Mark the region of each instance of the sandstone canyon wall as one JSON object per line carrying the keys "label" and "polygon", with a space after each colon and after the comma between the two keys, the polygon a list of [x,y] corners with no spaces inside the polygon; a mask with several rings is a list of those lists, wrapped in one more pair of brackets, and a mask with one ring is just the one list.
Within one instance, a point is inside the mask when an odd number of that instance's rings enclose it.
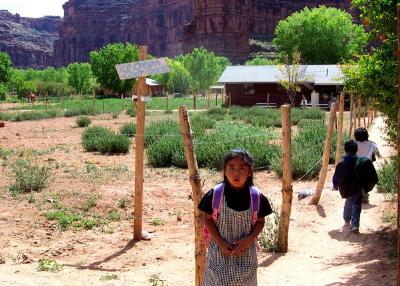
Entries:
{"label": "sandstone canyon wall", "polygon": [[5,10],[0,10],[0,50],[7,53],[10,57],[15,67],[22,67],[43,68],[54,64],[54,43],[58,38],[58,31],[61,21],[61,17],[52,16],[48,16],[40,18],[29,18],[21,17],[17,14],[12,14]]}
{"label": "sandstone canyon wall", "polygon": [[150,54],[157,56],[175,56],[182,53],[183,25],[192,20],[192,6],[190,0],[83,0],[71,0],[64,4],[64,20],[60,28],[60,38],[55,45],[55,56],[57,65],[65,65],[71,62],[78,61],[83,62],[88,61],[90,51],[97,50],[109,43],[128,42],[143,45],[148,45]]}

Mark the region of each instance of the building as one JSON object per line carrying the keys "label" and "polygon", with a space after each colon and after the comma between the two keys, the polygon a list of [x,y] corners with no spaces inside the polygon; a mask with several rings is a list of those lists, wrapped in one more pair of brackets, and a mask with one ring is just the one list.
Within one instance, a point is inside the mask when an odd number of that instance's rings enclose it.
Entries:
{"label": "building", "polygon": [[[290,103],[289,98],[286,91],[279,82],[285,79],[283,70],[285,66],[272,65],[267,66],[228,66],[223,73],[218,81],[219,84],[224,84],[227,97],[231,105],[250,106],[256,105],[273,106],[279,106],[286,103]],[[336,100],[337,96],[342,89],[343,85],[343,73],[338,65],[305,65],[300,67],[303,72],[301,90],[297,95],[295,105],[300,107],[303,97],[306,101],[308,106],[323,107],[329,107],[331,102]]]}

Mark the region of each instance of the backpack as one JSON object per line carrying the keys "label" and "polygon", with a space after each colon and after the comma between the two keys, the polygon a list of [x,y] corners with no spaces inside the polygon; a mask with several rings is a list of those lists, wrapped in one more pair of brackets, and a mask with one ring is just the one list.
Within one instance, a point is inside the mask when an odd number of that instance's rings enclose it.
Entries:
{"label": "backpack", "polygon": [[[213,211],[212,215],[214,223],[216,224],[219,210],[220,209],[224,192],[224,183],[220,183],[212,188],[214,189],[212,201],[212,207]],[[260,195],[261,193],[259,189],[254,186],[251,186],[250,189],[251,200],[250,201],[252,213],[252,225],[256,225],[255,224],[258,218],[258,213],[260,206]],[[208,248],[211,237],[208,228],[204,225],[203,232],[205,243],[205,247]]]}

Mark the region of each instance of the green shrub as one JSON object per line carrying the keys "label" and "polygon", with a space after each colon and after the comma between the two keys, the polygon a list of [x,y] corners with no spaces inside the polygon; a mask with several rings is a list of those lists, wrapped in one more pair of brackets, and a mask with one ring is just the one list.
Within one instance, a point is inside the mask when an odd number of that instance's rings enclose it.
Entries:
{"label": "green shrub", "polygon": [[173,121],[155,121],[157,122],[153,122],[146,127],[145,132],[145,143],[144,143],[146,148],[153,144],[155,142],[156,142],[160,141],[163,136],[169,136],[167,137],[176,136],[181,136],[180,133],[180,128],[178,123]]}
{"label": "green shrub", "polygon": [[121,127],[120,132],[123,136],[124,135],[128,137],[132,137],[135,136],[136,132],[136,124],[132,122],[133,123],[126,123]]}
{"label": "green shrub", "polygon": [[149,164],[153,167],[168,167],[172,165],[172,160],[175,153],[179,150],[183,151],[183,140],[177,136],[176,137],[170,136],[159,138],[159,140],[151,145],[146,149],[146,153]]}
{"label": "green shrub", "polygon": [[85,129],[85,130],[82,134],[82,142],[83,148],[88,152],[100,151],[99,143],[99,140],[104,137],[110,136],[113,134],[112,131],[104,127],[94,126],[95,127],[90,127]]}
{"label": "green shrub", "polygon": [[58,114],[56,110],[49,110],[45,111],[28,111],[12,113],[10,116],[9,120],[17,122],[33,120],[38,120],[51,118],[55,118],[59,115]]}
{"label": "green shrub", "polygon": [[272,216],[270,216],[266,217],[266,221],[263,230],[260,235],[259,240],[260,245],[263,249],[264,251],[269,252],[279,252],[280,248],[278,243],[279,231],[280,219],[281,221],[280,215],[277,208],[272,204],[271,205],[273,212]]}
{"label": "green shrub", "polygon": [[130,116],[131,117],[135,117],[136,115],[136,109],[135,109],[131,107],[126,110],[126,114]]}
{"label": "green shrub", "polygon": [[103,154],[116,154],[121,153],[125,154],[129,152],[129,149],[131,142],[129,138],[125,136],[120,134],[116,134],[112,133],[98,139],[98,150]]}
{"label": "green shrub", "polygon": [[76,121],[75,121],[78,127],[86,127],[90,125],[92,121],[88,116],[81,116],[77,118]]}
{"label": "green shrub", "polygon": [[62,270],[62,265],[58,264],[55,260],[42,258],[38,261],[38,265],[37,270],[40,272],[44,271],[49,272],[58,272]]}
{"label": "green shrub", "polygon": [[397,185],[397,157],[391,157],[389,161],[385,161],[377,172],[378,174],[379,181],[377,185],[377,190],[382,193],[391,194],[395,194],[397,191],[398,186]]}
{"label": "green shrub", "polygon": [[63,230],[65,230],[74,223],[79,221],[81,220],[81,216],[71,213],[63,208],[62,209],[58,209],[60,210],[46,212],[44,215],[48,220],[56,220],[58,223],[59,227]]}
{"label": "green shrub", "polygon": [[23,192],[40,191],[46,188],[48,185],[49,180],[51,176],[49,168],[35,164],[30,161],[26,160],[18,160],[14,165],[13,170],[15,174],[15,178],[16,180],[15,184],[10,187],[10,191],[19,193]]}

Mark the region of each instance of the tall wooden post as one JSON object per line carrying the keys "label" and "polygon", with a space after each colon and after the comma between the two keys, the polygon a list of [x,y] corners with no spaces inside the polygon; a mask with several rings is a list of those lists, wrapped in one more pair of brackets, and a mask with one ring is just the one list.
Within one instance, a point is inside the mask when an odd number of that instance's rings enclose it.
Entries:
{"label": "tall wooden post", "polygon": [[328,169],[329,157],[333,134],[333,130],[336,113],[337,103],[333,103],[330,110],[329,117],[328,128],[326,137],[324,145],[324,149],[323,153],[322,164],[319,176],[319,180],[317,186],[316,191],[313,197],[310,202],[310,204],[315,205],[319,202],[325,182]]}
{"label": "tall wooden post", "polygon": [[215,95],[215,107],[219,106],[218,105],[218,92],[216,92]]}
{"label": "tall wooden post", "polygon": [[291,112],[290,105],[282,105],[281,108],[282,130],[282,168],[283,172],[282,183],[282,200],[281,217],[279,229],[278,244],[281,252],[287,253],[288,249],[288,241],[289,225],[291,212],[293,192],[292,187],[292,168],[291,135]]}
{"label": "tall wooden post", "polygon": [[[145,81],[146,77],[144,76],[138,78],[137,87],[137,97],[136,106],[137,112],[136,116],[137,120],[135,142],[136,142],[135,149],[135,186],[134,209],[134,240],[142,240],[142,218],[143,196],[143,183],[144,179],[143,175],[144,161],[144,140],[145,118],[145,109],[144,102],[141,97],[146,95],[146,85]],[[142,61],[146,60],[147,56],[147,46],[139,46],[139,60]]]}
{"label": "tall wooden post", "polygon": [[203,280],[206,261],[206,254],[203,233],[203,229],[204,223],[202,213],[197,207],[201,200],[203,195],[200,178],[194,147],[191,128],[187,110],[184,106],[180,106],[179,109],[180,125],[184,143],[186,159],[188,166],[190,182],[192,187],[192,196],[194,207],[195,238],[195,286],[201,286]]}
{"label": "tall wooden post", "polygon": [[336,149],[335,168],[339,162],[341,158],[342,152],[342,148],[343,128],[343,122],[344,106],[345,96],[344,92],[341,92],[339,100],[339,116],[337,132],[337,144]]}
{"label": "tall wooden post", "polygon": [[197,97],[196,93],[194,93],[193,96],[193,109],[196,110],[197,106],[197,101],[196,103]]}
{"label": "tall wooden post", "polygon": [[[354,112],[353,119],[354,131],[357,127],[357,109],[356,104],[357,106],[357,101],[355,98],[354,103]],[[353,137],[353,134],[350,135]]]}
{"label": "tall wooden post", "polygon": [[166,111],[168,111],[169,107],[169,96],[167,92],[166,97]]}
{"label": "tall wooden post", "polygon": [[357,115],[358,119],[358,127],[361,127],[361,98],[359,98],[358,101]]}
{"label": "tall wooden post", "polygon": [[[397,102],[398,106],[397,123],[397,148],[398,158],[400,158],[400,54],[400,6],[398,3],[397,8],[397,48]],[[400,159],[397,159],[397,190],[398,194],[397,217],[397,286],[400,286]]]}
{"label": "tall wooden post", "polygon": [[229,107],[231,107],[231,101],[232,103],[231,99],[231,95],[230,93],[228,99],[229,103]]}
{"label": "tall wooden post", "polygon": [[354,102],[353,95],[351,92],[350,96],[351,100],[350,101],[350,111],[349,126],[349,130],[348,137],[351,138],[352,136],[353,123],[354,109]]}

